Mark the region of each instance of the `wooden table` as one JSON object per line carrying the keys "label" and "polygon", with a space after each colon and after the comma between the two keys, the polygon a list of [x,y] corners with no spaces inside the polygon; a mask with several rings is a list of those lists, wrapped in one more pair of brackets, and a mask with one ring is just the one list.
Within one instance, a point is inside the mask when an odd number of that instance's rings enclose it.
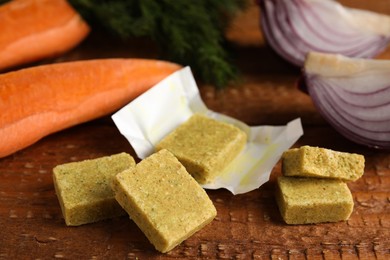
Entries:
{"label": "wooden table", "polygon": [[[310,98],[296,89],[294,84],[300,72],[282,60],[265,44],[258,26],[258,10],[256,6],[251,7],[236,19],[227,35],[235,47],[236,61],[243,75],[243,80],[238,86],[217,92],[212,86],[200,85],[201,95],[209,108],[235,117],[251,125],[269,124],[280,125],[298,117],[302,118],[305,134],[294,146],[308,145],[319,146],[341,151],[361,153],[367,158],[364,176],[356,182],[349,184],[355,203],[354,211],[347,222],[290,226],[283,223],[274,198],[275,177],[281,174],[280,161],[274,168],[270,181],[258,189],[245,194],[234,196],[226,190],[207,191],[218,211],[217,219],[167,254],[161,254],[157,252],[134,223],[126,217],[118,218],[78,227],[66,227],[54,190],[52,179],[52,168],[59,164],[126,151],[135,155],[125,138],[120,135],[109,116],[102,118],[50,135],[28,148],[0,160],[0,259],[50,259],[54,258],[77,259],[169,259],[177,258],[282,259],[390,259],[390,152],[372,150],[349,141],[340,135],[323,120],[314,107]],[[92,33],[88,39],[75,49],[65,55],[50,62],[88,58],[121,57],[158,57],[152,43],[139,40],[123,43]],[[390,14],[390,0],[367,1],[363,0],[355,1],[342,1],[348,5]],[[390,58],[390,48],[380,56]]]}

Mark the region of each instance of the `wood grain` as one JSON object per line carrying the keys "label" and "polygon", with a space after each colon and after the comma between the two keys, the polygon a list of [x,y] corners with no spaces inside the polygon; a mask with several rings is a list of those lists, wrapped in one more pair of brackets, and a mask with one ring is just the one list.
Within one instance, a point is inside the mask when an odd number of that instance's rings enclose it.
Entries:
{"label": "wood grain", "polygon": [[[354,197],[355,207],[350,219],[345,222],[310,225],[289,226],[283,222],[274,199],[275,178],[281,174],[280,161],[274,168],[269,182],[258,189],[245,194],[234,196],[226,190],[207,191],[218,211],[217,219],[167,254],[158,253],[134,223],[127,216],[78,227],[66,227],[54,191],[52,179],[52,168],[59,164],[107,155],[124,151],[135,155],[127,141],[120,135],[109,116],[77,126],[49,136],[26,149],[0,160],[0,259],[199,259],[390,259],[390,151],[371,150],[348,141],[329,126],[316,111],[309,97],[297,90],[294,84],[300,72],[282,60],[261,40],[261,34],[254,26],[258,13],[256,6],[251,6],[248,11],[242,14],[227,34],[235,45],[236,61],[243,73],[243,81],[238,85],[219,92],[210,86],[200,85],[201,96],[211,109],[236,117],[252,125],[265,124],[283,124],[297,117],[302,117],[305,135],[294,146],[307,145],[319,146],[341,151],[361,153],[366,157],[365,173],[361,179],[349,185]],[[83,44],[59,59],[46,60],[45,63],[99,57],[158,57],[154,44],[143,39],[124,43],[93,33]],[[371,1],[358,0],[344,2],[390,14],[390,4],[389,0]],[[389,50],[382,55],[390,55]]]}

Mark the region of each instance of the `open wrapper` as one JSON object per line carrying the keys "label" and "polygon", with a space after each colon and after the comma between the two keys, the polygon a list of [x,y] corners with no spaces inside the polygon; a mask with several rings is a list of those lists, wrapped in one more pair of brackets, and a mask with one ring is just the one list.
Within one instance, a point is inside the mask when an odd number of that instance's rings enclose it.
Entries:
{"label": "open wrapper", "polygon": [[283,126],[256,126],[250,127],[244,123],[231,117],[209,110],[202,100],[196,83],[189,67],[186,67],[172,74],[114,114],[112,118],[121,133],[129,141],[139,158],[143,159],[155,152],[155,145],[163,138],[195,113],[200,113],[215,119],[233,124],[246,132],[248,136],[247,144],[243,150],[225,169],[213,182],[202,186],[207,189],[213,189],[226,188],[234,194],[246,193],[259,187],[268,181],[272,170],[284,151],[288,149],[303,135],[303,131],[300,119],[296,119]]}

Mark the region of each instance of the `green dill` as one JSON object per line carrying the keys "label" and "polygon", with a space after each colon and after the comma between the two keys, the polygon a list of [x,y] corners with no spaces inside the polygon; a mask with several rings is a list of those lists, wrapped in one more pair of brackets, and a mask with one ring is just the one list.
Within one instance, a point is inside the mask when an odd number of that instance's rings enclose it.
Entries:
{"label": "green dill", "polygon": [[232,17],[246,6],[246,0],[200,0],[196,1],[182,0],[76,0],[70,0],[70,2],[92,26],[102,27],[123,39],[127,40],[133,37],[149,37],[158,45],[161,58],[191,67],[195,74],[205,83],[212,84],[219,88],[224,87],[238,78],[238,70],[231,59],[231,54],[228,50],[227,43],[224,32]]}

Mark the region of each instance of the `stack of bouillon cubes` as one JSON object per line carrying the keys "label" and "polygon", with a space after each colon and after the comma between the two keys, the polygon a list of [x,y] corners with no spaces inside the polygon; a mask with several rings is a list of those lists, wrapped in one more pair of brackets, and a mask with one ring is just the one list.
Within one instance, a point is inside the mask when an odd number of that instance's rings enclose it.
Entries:
{"label": "stack of bouillon cubes", "polygon": [[284,220],[287,224],[305,224],[327,222],[334,222],[348,220],[353,210],[354,203],[352,195],[346,182],[351,181],[355,181],[363,175],[365,161],[363,155],[335,151],[317,147],[304,146],[287,150],[282,156],[282,176],[278,178],[277,183],[276,199],[282,216]]}

